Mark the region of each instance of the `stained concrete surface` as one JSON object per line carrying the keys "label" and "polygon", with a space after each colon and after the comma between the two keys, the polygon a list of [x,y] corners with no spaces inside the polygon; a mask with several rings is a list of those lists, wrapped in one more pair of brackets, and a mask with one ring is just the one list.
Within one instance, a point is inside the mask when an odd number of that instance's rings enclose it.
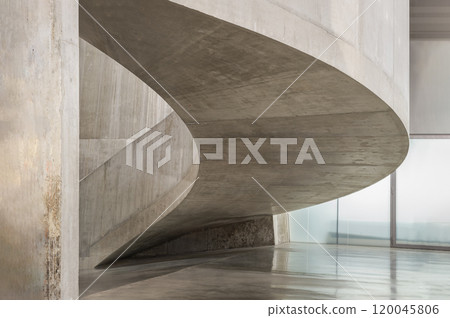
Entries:
{"label": "stained concrete surface", "polygon": [[[370,13],[371,20],[382,25],[388,19],[390,29],[378,28],[367,30],[367,25],[359,22],[355,26],[366,32],[351,50],[333,50],[331,58],[354,67],[354,72],[342,73],[339,69],[319,60],[256,123],[251,124],[271,102],[305,69],[314,61],[314,57],[297,49],[265,36],[165,0],[142,1],[98,0],[80,2],[153,77],[151,77],[124,52],[88,15],[80,11],[80,36],[118,62],[155,90],[175,111],[182,121],[178,129],[187,126],[193,137],[239,138],[280,137],[314,138],[326,161],[326,165],[318,165],[312,162],[302,165],[293,165],[293,159],[298,153],[300,146],[289,148],[287,165],[279,165],[279,150],[265,144],[260,150],[269,165],[259,165],[252,161],[247,165],[230,165],[225,161],[201,161],[198,173],[199,178],[185,199],[150,228],[126,253],[131,254],[200,228],[248,220],[256,216],[278,214],[284,212],[251,178],[256,177],[289,211],[321,203],[350,193],[374,183],[392,172],[403,161],[408,149],[408,86],[407,49],[397,50],[397,45],[410,40],[404,29],[407,14],[395,5],[383,5]],[[143,222],[134,222],[132,226],[117,221],[114,228],[122,231],[111,236],[107,230],[111,224],[97,224],[106,235],[96,242],[99,261],[112,261],[159,215],[154,213]],[[314,43],[317,39],[303,29],[291,27],[290,31],[307,42]],[[248,152],[241,143],[236,151],[239,163]],[[376,43],[381,51],[380,55],[372,56],[369,43]],[[102,220],[97,214],[108,210],[103,207],[90,209],[97,220]],[[111,253],[110,238],[114,238],[122,246]],[[91,204],[100,207],[102,198],[92,195]],[[389,30],[395,30],[398,41],[394,44],[391,36]],[[113,188],[121,184],[119,178],[111,178]],[[370,55],[369,62],[353,65],[354,61],[365,60]],[[359,81],[363,77],[371,83]],[[186,107],[191,116],[178,103]],[[164,86],[164,91],[154,79]],[[107,173],[116,174],[111,168]],[[328,34],[325,26],[322,34]],[[355,6],[356,13],[362,8]],[[321,44],[327,42],[321,37]]]}
{"label": "stained concrete surface", "polygon": [[200,252],[239,248],[249,247],[270,246],[286,240],[285,233],[280,234],[278,238],[275,237],[278,232],[275,227],[284,229],[284,226],[274,224],[275,216],[260,216],[244,222],[239,222],[223,225],[217,227],[205,228],[192,232],[184,234],[176,238],[137,253],[132,257],[143,257],[182,254],[193,252]]}
{"label": "stained concrete surface", "polygon": [[[311,244],[290,243],[274,247],[264,247],[252,249],[243,249],[218,253],[191,254],[179,259],[154,259],[135,261],[125,260],[120,264],[109,269],[85,295],[83,299],[371,299],[450,299],[449,283],[450,252],[397,249],[376,247],[324,245],[330,254],[351,274],[352,278],[317,245]],[[81,272],[80,289],[84,290],[102,271],[101,270]]]}
{"label": "stained concrete surface", "polygon": [[78,295],[78,149],[79,130],[78,113],[79,109],[78,20],[78,7],[76,2],[55,0],[37,1],[1,0],[0,5],[0,148],[0,299],[46,299],[73,298]]}

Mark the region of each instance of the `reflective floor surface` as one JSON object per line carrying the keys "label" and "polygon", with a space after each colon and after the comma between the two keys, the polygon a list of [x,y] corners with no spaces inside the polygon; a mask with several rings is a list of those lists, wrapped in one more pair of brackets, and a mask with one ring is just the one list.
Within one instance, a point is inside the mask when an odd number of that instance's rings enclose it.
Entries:
{"label": "reflective floor surface", "polygon": [[[280,246],[233,250],[205,254],[189,255],[177,258],[128,260],[110,268],[82,295],[81,299],[371,299],[450,299],[450,252],[398,249],[336,245],[324,245],[291,243]],[[80,272],[80,292],[84,291],[104,270]]]}

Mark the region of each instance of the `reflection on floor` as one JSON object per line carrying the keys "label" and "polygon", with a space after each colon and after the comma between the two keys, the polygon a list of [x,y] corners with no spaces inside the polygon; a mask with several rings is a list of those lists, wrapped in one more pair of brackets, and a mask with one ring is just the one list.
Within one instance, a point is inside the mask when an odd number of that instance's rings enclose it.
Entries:
{"label": "reflection on floor", "polygon": [[[310,244],[290,243],[281,246],[234,250],[218,253],[185,256],[181,258],[125,261],[111,268],[83,295],[82,299],[367,299],[371,297],[375,299],[450,299],[450,252],[429,251],[368,247],[324,245],[330,256],[318,245]],[[84,291],[91,282],[101,274],[102,270],[81,272],[80,283],[80,291]]]}

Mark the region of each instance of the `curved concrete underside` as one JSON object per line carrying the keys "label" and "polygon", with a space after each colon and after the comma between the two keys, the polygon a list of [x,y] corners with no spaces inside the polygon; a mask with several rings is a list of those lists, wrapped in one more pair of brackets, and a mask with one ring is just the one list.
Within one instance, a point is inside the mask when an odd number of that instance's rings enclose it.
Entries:
{"label": "curved concrete underside", "polygon": [[[279,165],[280,147],[269,146],[268,140],[259,151],[269,164],[260,166],[253,160],[247,165],[230,165],[225,161],[202,161],[198,170],[198,180],[183,200],[174,204],[174,209],[158,220],[125,255],[130,254],[201,227],[230,223],[262,215],[278,214],[284,212],[251,178],[254,177],[289,211],[321,203],[356,191],[372,184],[394,171],[405,158],[408,148],[408,135],[404,125],[393,109],[363,85],[331,66],[318,60],[256,123],[252,123],[315,59],[293,48],[259,34],[164,0],[144,1],[108,0],[81,1],[81,3],[154,78],[154,80],[88,16],[80,9],[80,36],[124,66],[152,88],[171,106],[186,125],[193,137],[248,138],[255,142],[257,138],[299,138],[300,146],[289,146],[288,165]],[[120,245],[102,255],[97,255],[95,262],[108,261],[115,257],[161,213],[163,209],[155,212],[143,222],[136,222],[122,233]],[[319,165],[314,161],[307,161],[302,165],[293,164],[305,137],[313,137],[327,164]],[[99,241],[104,247],[118,233],[111,230]],[[242,144],[238,145],[237,162],[241,162],[248,152]],[[175,98],[188,112],[181,108]]]}

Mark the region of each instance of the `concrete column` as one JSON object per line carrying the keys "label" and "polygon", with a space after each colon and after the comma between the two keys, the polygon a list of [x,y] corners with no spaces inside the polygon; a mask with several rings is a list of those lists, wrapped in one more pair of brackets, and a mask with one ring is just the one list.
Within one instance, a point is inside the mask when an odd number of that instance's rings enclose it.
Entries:
{"label": "concrete column", "polygon": [[0,299],[43,299],[76,298],[78,294],[78,189],[79,87],[78,44],[78,6],[74,0],[0,0],[0,198]]}
{"label": "concrete column", "polygon": [[273,223],[274,241],[274,245],[278,245],[291,242],[290,241],[290,237],[289,216],[287,213],[281,213],[283,214],[273,215]]}

